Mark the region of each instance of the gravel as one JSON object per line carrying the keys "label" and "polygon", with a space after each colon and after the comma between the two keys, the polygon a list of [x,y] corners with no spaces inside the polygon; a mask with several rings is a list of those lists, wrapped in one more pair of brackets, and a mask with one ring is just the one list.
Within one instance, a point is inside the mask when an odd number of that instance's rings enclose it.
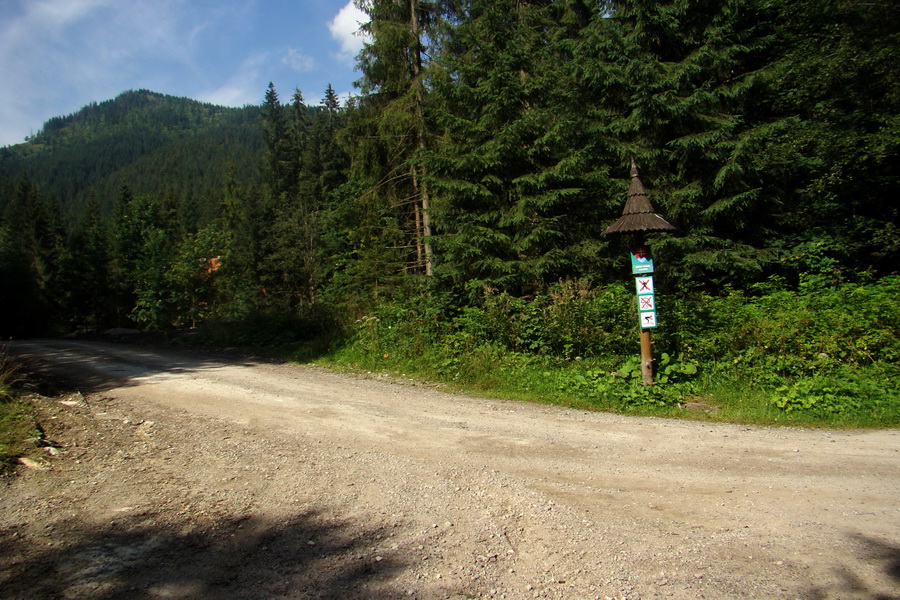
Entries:
{"label": "gravel", "polygon": [[9,351],[64,393],[31,396],[45,432],[42,443],[14,475],[0,481],[0,594],[3,598],[446,599],[692,599],[699,598],[900,599],[900,431],[840,431],[774,428],[630,417],[449,394],[430,386],[378,376],[351,377],[315,367],[119,344],[40,340],[14,343]]}

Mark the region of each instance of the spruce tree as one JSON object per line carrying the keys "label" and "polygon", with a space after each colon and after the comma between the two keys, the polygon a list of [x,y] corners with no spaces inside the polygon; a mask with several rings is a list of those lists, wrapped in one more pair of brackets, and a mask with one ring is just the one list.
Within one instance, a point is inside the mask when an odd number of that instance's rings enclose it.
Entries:
{"label": "spruce tree", "polygon": [[[724,2],[624,0],[608,6],[605,12],[595,12],[579,43],[573,46],[577,59],[572,63],[590,112],[591,131],[616,157],[621,170],[633,156],[660,212],[680,227],[680,234],[661,236],[653,246],[675,279],[725,282],[756,277],[773,257],[769,247],[772,220],[768,217],[781,211],[781,196],[764,193],[764,173],[747,165],[778,126],[765,119],[751,119],[763,88],[759,73],[771,59],[768,52],[773,40],[771,15],[765,12],[763,3],[732,0]],[[609,210],[608,221],[618,216],[616,210]]]}
{"label": "spruce tree", "polygon": [[291,150],[292,140],[290,126],[285,108],[280,100],[274,85],[271,81],[265,94],[262,114],[265,146],[265,162],[267,177],[273,197],[277,198],[284,194],[290,194],[296,184],[296,165]]}
{"label": "spruce tree", "polygon": [[[895,195],[900,168],[900,8],[893,2],[849,2],[829,0],[818,2],[773,1],[773,26],[777,35],[773,53],[778,57],[766,72],[766,99],[763,113],[780,126],[753,159],[758,168],[769,174],[772,188],[791,190],[782,212],[778,243],[788,249],[785,265],[799,271],[819,270],[818,262],[840,261],[850,273],[866,269],[885,274],[895,270],[900,254],[897,232],[900,203],[889,200]],[[829,260],[821,261],[823,253]]]}
{"label": "spruce tree", "polygon": [[110,250],[112,241],[107,223],[101,213],[99,203],[95,197],[91,196],[85,205],[83,213],[70,237],[69,252],[63,268],[63,275],[65,282],[65,318],[72,325],[98,331],[112,324],[115,307],[115,293],[112,274],[112,254]]}
{"label": "spruce tree", "polygon": [[[431,205],[425,168],[418,158],[428,146],[429,138],[424,80],[427,44],[436,42],[442,11],[442,3],[417,0],[376,0],[365,5],[371,21],[363,27],[373,40],[360,52],[359,63],[363,76],[359,83],[364,94],[358,101],[348,124],[350,134],[365,143],[348,148],[357,174],[364,173],[362,178],[369,187],[368,197],[377,213],[394,223],[384,231],[385,240],[378,243],[389,247],[382,253],[388,264],[401,259],[396,268],[411,273],[431,274],[434,261],[431,248]],[[388,258],[391,249],[400,251],[397,258]],[[391,241],[392,231],[402,238]]]}
{"label": "spruce tree", "polygon": [[585,147],[591,143],[584,135],[584,124],[571,81],[563,66],[571,57],[567,46],[584,24],[585,4],[578,2],[473,1],[455,19],[457,25],[449,30],[434,68],[435,116],[442,129],[439,142],[427,158],[438,209],[441,271],[458,282],[479,290],[484,286],[522,295],[532,294],[557,279],[591,273],[595,254],[603,244],[597,242],[599,221],[595,196],[601,180],[590,176],[592,169]]}
{"label": "spruce tree", "polygon": [[5,307],[0,328],[3,334],[16,337],[48,333],[55,303],[52,293],[58,274],[58,248],[61,240],[54,239],[60,234],[53,226],[52,219],[48,214],[52,209],[50,200],[44,198],[25,174],[18,183],[12,201],[7,205],[0,221],[0,275],[4,276],[0,287],[0,295]]}

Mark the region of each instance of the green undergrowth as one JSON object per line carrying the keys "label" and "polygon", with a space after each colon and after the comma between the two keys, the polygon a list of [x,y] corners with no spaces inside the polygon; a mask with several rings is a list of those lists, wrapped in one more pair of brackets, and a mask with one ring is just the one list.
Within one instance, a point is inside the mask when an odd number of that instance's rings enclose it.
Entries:
{"label": "green undergrowth", "polygon": [[4,473],[11,469],[19,457],[25,454],[26,450],[34,446],[28,440],[33,439],[37,434],[34,418],[27,404],[20,399],[14,387],[16,376],[15,369],[5,353],[0,349],[0,473]]}
{"label": "green undergrowth", "polygon": [[338,368],[440,382],[460,391],[603,411],[751,423],[841,427],[894,427],[900,425],[900,305],[900,277],[889,277],[875,282],[846,284],[788,291],[762,286],[748,292],[727,291],[723,295],[687,294],[658,297],[661,326],[654,331],[655,385],[644,385],[640,374],[637,321],[632,292],[624,284],[594,288],[579,282],[564,283],[537,297],[526,299],[488,294],[478,306],[459,306],[451,295],[423,294],[386,303],[354,322],[348,342],[317,360]]}

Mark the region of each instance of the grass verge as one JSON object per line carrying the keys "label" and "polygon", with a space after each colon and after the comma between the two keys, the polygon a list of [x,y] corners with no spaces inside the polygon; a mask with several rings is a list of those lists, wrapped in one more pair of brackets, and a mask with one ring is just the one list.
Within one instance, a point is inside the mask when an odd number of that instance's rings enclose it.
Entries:
{"label": "grass verge", "polygon": [[752,373],[724,369],[721,365],[684,363],[666,356],[657,357],[657,380],[666,380],[650,387],[641,383],[637,357],[582,360],[570,360],[512,352],[494,345],[479,344],[463,349],[448,349],[446,344],[379,345],[375,348],[364,339],[358,339],[312,361],[305,353],[293,357],[299,362],[313,362],[339,370],[429,381],[442,384],[455,391],[496,398],[550,404],[582,409],[638,415],[772,426],[777,425],[842,428],[876,428],[900,426],[900,395],[896,391],[896,382],[881,369],[858,370],[838,376],[792,382],[787,379],[762,383],[756,381]]}
{"label": "grass verge", "polygon": [[5,473],[11,469],[19,457],[23,456],[31,445],[29,441],[37,436],[37,430],[32,412],[29,407],[19,396],[14,386],[16,379],[16,372],[15,368],[4,351],[0,351],[0,473]]}
{"label": "grass verge", "polygon": [[380,304],[347,328],[345,341],[319,358],[320,362],[340,368],[391,374],[444,383],[465,392],[621,413],[672,416],[756,424],[837,427],[898,427],[900,422],[900,312],[894,299],[900,291],[900,276],[870,282],[841,284],[815,291],[757,290],[754,294],[732,291],[719,296],[690,294],[668,298],[667,325],[654,331],[656,385],[644,386],[640,375],[633,292],[620,284],[596,288],[580,282],[563,283],[534,298],[516,298],[503,294],[487,294],[478,305],[467,305],[446,294],[417,294]]}

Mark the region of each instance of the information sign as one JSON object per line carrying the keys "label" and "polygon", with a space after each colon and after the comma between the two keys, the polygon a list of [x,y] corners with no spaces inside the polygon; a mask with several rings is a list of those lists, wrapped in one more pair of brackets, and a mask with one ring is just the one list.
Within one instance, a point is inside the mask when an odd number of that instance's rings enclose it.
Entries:
{"label": "information sign", "polygon": [[637,247],[631,253],[632,274],[637,275],[651,273],[654,271],[653,261],[648,248],[646,247]]}

